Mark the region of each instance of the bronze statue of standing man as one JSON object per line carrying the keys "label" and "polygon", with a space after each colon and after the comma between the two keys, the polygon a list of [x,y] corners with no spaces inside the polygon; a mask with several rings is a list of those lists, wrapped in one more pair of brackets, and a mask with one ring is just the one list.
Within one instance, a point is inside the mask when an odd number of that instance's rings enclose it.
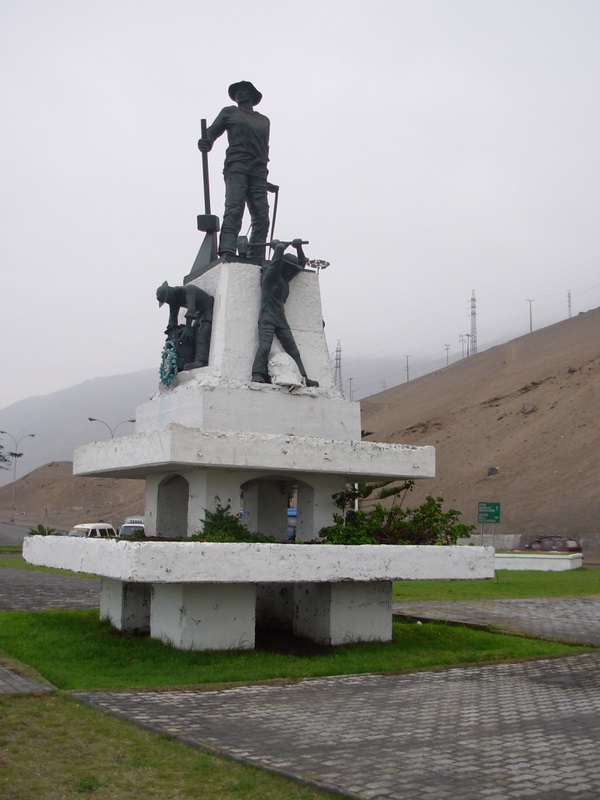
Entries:
{"label": "bronze statue of standing man", "polygon": [[237,241],[241,226],[245,207],[250,212],[252,229],[249,244],[248,255],[253,258],[263,258],[269,226],[269,207],[267,197],[267,185],[270,123],[268,118],[253,109],[262,100],[262,95],[249,81],[241,81],[231,85],[228,91],[230,98],[237,104],[223,109],[198,143],[201,152],[209,152],[217,138],[227,131],[228,143],[223,171],[226,189],[224,210],[218,252],[220,256],[235,255],[237,248]]}

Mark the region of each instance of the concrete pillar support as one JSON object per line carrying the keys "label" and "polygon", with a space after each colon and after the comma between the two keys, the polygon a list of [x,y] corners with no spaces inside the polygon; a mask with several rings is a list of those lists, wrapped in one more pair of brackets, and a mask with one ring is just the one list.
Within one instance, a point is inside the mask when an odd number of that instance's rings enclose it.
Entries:
{"label": "concrete pillar support", "polygon": [[117,629],[123,631],[134,631],[140,633],[148,633],[150,629],[150,609],[151,585],[144,583],[134,583],[103,577],[101,581],[100,606],[100,619],[109,621]]}
{"label": "concrete pillar support", "polygon": [[293,629],[294,634],[322,644],[337,645],[361,641],[389,641],[392,637],[392,581],[378,581],[374,582],[303,583],[295,585]]}
{"label": "concrete pillar support", "polygon": [[150,623],[151,636],[178,649],[207,650],[253,649],[255,644],[255,616],[256,588],[254,584],[241,583],[237,584],[153,584]]}

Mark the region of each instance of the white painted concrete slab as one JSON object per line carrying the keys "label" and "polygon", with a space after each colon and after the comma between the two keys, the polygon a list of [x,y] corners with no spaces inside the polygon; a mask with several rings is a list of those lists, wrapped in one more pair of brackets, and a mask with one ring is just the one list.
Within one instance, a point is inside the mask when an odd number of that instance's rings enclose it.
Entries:
{"label": "white painted concrete slab", "polygon": [[495,569],[500,570],[562,571],[580,568],[583,563],[583,553],[537,553],[495,553]]}
{"label": "white painted concrete slab", "polygon": [[419,447],[407,445],[358,441],[337,441],[314,437],[193,429],[172,423],[166,428],[122,438],[88,444],[76,449],[74,456],[74,475],[110,474],[121,477],[141,477],[153,471],[164,471],[167,466],[173,472],[194,468],[202,468],[293,473],[297,475],[316,473],[343,475],[350,481],[373,481],[383,478],[426,478],[435,476],[435,449],[430,446]]}
{"label": "white painted concrete slab", "polygon": [[23,557],[28,563],[94,574],[127,582],[162,583],[279,583],[410,580],[437,579],[484,579],[494,577],[494,549],[487,547],[390,546],[368,545],[363,546],[270,544],[231,544],[192,542],[142,542],[82,539],[59,536],[26,536],[23,545]]}

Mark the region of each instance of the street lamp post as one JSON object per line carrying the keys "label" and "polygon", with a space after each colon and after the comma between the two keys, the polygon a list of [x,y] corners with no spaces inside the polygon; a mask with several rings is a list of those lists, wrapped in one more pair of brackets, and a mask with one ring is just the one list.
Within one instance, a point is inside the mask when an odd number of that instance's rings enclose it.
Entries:
{"label": "street lamp post", "polygon": [[[135,423],[135,419],[129,419],[121,421],[117,425],[112,428],[103,420],[95,418],[88,417],[89,422],[98,422],[103,424],[109,430],[111,439],[113,439],[116,431],[120,425],[127,423]],[[113,484],[114,480],[111,476],[110,481],[110,524],[113,525]]]}
{"label": "street lamp post", "polygon": [[23,438],[35,437],[35,434],[27,434],[16,440],[13,435],[6,431],[0,430],[0,434],[2,434],[10,437],[14,444],[14,451],[10,452],[7,454],[13,458],[13,471],[12,494],[12,513],[11,522],[15,522],[15,489],[17,465],[17,459],[24,454],[18,451],[19,445]]}

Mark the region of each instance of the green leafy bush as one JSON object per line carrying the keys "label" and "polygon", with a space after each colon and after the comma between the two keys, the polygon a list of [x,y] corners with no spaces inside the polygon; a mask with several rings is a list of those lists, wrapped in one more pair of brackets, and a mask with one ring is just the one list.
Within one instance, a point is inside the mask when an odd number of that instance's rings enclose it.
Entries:
{"label": "green leafy bush", "polygon": [[271,543],[275,539],[248,530],[238,517],[231,513],[229,504],[224,508],[218,505],[216,511],[209,511],[205,509],[205,519],[202,531],[195,534],[190,538],[195,541],[201,541],[227,543]]}
{"label": "green leafy bush", "polygon": [[[359,487],[334,495],[334,500],[343,513],[334,515],[334,524],[321,529],[320,534],[322,542],[332,544],[446,545],[455,544],[458,538],[469,537],[475,526],[459,523],[460,512],[454,509],[444,512],[442,508],[443,498],[428,496],[423,504],[415,509],[403,508],[401,503],[395,503],[388,509],[378,503],[368,512],[354,507],[358,498],[368,496],[367,489]],[[412,487],[412,482],[407,482],[395,492],[396,496],[402,495],[401,502]]]}

